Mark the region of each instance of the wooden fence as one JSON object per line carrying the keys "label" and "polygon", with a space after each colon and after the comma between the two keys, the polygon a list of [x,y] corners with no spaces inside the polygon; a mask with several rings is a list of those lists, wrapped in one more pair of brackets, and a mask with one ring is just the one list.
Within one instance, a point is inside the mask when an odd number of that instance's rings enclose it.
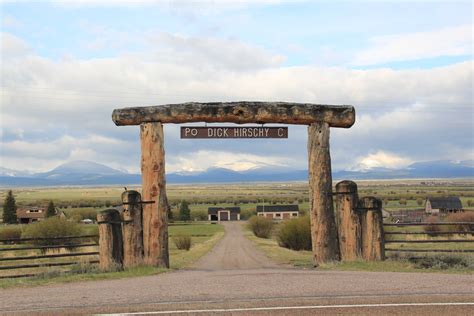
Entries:
{"label": "wooden fence", "polygon": [[[474,222],[440,222],[438,223],[420,222],[414,223],[384,223],[385,252],[421,253],[474,253],[474,247],[462,247],[459,245],[470,245],[467,243],[474,243]],[[438,226],[451,226],[451,229],[447,231],[430,230],[426,230],[425,227],[433,228]],[[413,232],[412,227],[423,227],[424,231],[414,230]],[[407,228],[403,231],[397,231],[396,228]],[[419,238],[423,236],[427,236],[424,240]],[[410,236],[417,236],[412,240]],[[405,244],[410,244],[405,248]],[[407,231],[408,228],[411,230]],[[454,243],[455,247],[452,246]]]}
{"label": "wooden fence", "polygon": [[[0,243],[4,244],[0,248],[0,279],[11,278],[31,277],[47,272],[50,267],[70,267],[77,265],[81,262],[78,258],[86,257],[88,264],[98,264],[98,235],[82,235],[80,236],[72,236],[45,238],[0,239]],[[38,240],[44,243],[50,242],[52,245],[37,245]],[[61,272],[65,272],[70,271],[70,269],[61,269]],[[64,258],[71,258],[71,260],[64,261]],[[2,274],[8,271],[12,271],[13,273]],[[59,252],[52,254],[48,252]],[[37,243],[31,243],[33,240]]]}

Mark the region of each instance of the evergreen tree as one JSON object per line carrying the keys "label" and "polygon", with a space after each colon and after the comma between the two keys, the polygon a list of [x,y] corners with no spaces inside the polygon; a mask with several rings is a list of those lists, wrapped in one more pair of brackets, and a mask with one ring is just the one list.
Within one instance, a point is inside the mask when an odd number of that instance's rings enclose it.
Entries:
{"label": "evergreen tree", "polygon": [[3,223],[10,224],[15,224],[17,223],[17,219],[16,212],[17,208],[15,199],[11,190],[10,189],[5,199],[3,209]]}
{"label": "evergreen tree", "polygon": [[173,222],[174,220],[174,215],[172,211],[172,208],[170,207],[168,207],[168,211],[167,216],[168,214],[168,220],[169,222]]}
{"label": "evergreen tree", "polygon": [[51,200],[48,205],[48,207],[46,213],[46,217],[51,217],[56,215],[56,211],[55,206],[52,200]]}
{"label": "evergreen tree", "polygon": [[183,200],[180,205],[179,214],[179,219],[182,221],[188,221],[191,219],[189,205],[185,200]]}

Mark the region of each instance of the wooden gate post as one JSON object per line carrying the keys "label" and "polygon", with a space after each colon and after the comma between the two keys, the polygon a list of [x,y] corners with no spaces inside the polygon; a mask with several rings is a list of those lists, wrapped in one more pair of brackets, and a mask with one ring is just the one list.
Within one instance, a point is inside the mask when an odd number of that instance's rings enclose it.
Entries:
{"label": "wooden gate post", "polygon": [[311,124],[308,129],[308,148],[309,170],[310,200],[311,232],[312,242],[313,262],[316,267],[321,263],[337,260],[340,258],[339,246],[333,206],[332,189],[331,161],[329,147],[329,125],[325,122],[317,122]]}
{"label": "wooden gate post", "polygon": [[383,227],[382,202],[380,199],[373,197],[363,197],[359,203],[359,209],[361,212],[362,238],[362,254],[364,260],[371,261],[385,260],[384,236]]}
{"label": "wooden gate post", "polygon": [[142,196],[145,201],[154,201],[154,204],[145,204],[143,207],[143,227],[144,259],[145,263],[160,267],[169,268],[168,232],[167,213],[169,208],[166,194],[165,171],[165,162],[164,141],[163,126],[160,122],[142,123],[140,128],[142,158],[141,162],[142,180]]}
{"label": "wooden gate post", "polygon": [[361,222],[360,213],[357,209],[358,198],[357,185],[354,181],[345,180],[336,184],[336,212],[338,228],[338,234],[341,257],[341,260],[346,261],[353,261],[361,257]]}
{"label": "wooden gate post", "polygon": [[123,192],[121,196],[123,207],[123,211],[122,215],[124,220],[122,228],[123,228],[123,237],[124,257],[123,261],[124,267],[132,267],[143,263],[143,237],[142,214],[141,196],[139,192],[132,190],[128,190]]}
{"label": "wooden gate post", "polygon": [[123,261],[123,248],[122,237],[121,220],[119,212],[114,209],[107,209],[97,214],[97,221],[99,225],[99,259],[100,261],[99,266],[101,270],[108,270],[121,269]]}

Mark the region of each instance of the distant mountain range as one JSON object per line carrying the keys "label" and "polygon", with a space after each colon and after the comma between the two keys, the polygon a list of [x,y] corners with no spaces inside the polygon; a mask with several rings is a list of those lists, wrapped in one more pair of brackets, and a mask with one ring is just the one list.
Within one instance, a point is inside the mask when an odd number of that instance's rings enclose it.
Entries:
{"label": "distant mountain range", "polygon": [[[61,165],[50,171],[42,173],[31,173],[3,168],[0,168],[0,186],[4,187],[27,186],[54,186],[77,185],[118,185],[141,184],[141,174],[131,174],[100,164],[88,161],[74,161]],[[332,173],[335,180],[344,179],[362,180],[367,179],[399,179],[422,178],[465,178],[474,177],[474,160],[456,162],[444,161],[418,162],[402,169],[375,168],[361,171],[336,171]],[[267,167],[239,172],[227,169],[213,168],[197,173],[173,173],[167,174],[167,183],[216,183],[239,182],[307,181],[309,171]]]}

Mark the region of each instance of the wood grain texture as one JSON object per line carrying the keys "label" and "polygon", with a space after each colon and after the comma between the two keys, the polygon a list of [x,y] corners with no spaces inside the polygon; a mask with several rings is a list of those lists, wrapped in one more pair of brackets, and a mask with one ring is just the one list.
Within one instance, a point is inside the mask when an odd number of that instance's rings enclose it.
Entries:
{"label": "wood grain texture", "polygon": [[119,212],[114,209],[108,209],[97,214],[97,220],[99,223],[99,265],[100,269],[105,271],[117,269],[122,267],[123,259],[122,229],[120,224],[121,220]]}
{"label": "wood grain texture", "polygon": [[315,266],[330,261],[339,260],[340,256],[338,239],[334,211],[332,193],[332,185],[331,164],[329,144],[329,124],[325,122],[318,122],[310,125],[308,129],[308,148],[309,170],[310,204],[311,227],[313,258],[313,262]]}
{"label": "wood grain texture", "polygon": [[169,209],[166,192],[165,169],[165,159],[164,142],[163,125],[160,123],[143,123],[141,126],[141,146],[142,158],[141,162],[142,180],[142,191],[143,199],[147,201],[154,201],[154,204],[143,204],[143,229],[144,259],[145,263],[160,267],[169,268],[168,232],[167,213]]}
{"label": "wood grain texture", "polygon": [[139,192],[132,190],[128,190],[123,192],[121,197],[123,205],[123,212],[122,214],[124,222],[122,227],[123,233],[123,241],[124,255],[123,264],[125,268],[136,266],[143,263],[143,237],[142,214],[141,196]]}
{"label": "wood grain texture", "polygon": [[368,261],[373,261],[384,260],[385,258],[384,234],[383,227],[382,202],[380,199],[373,197],[365,197],[359,200],[359,206],[361,213],[362,243],[362,258]]}
{"label": "wood grain texture", "polygon": [[338,227],[338,235],[341,258],[342,261],[353,261],[361,258],[361,222],[360,213],[357,209],[358,199],[358,192],[356,182],[345,180],[336,184],[336,215]]}
{"label": "wood grain texture", "polygon": [[313,104],[307,103],[267,102],[260,102],[242,101],[240,102],[220,102],[198,103],[194,102],[188,103],[163,105],[143,107],[132,107],[119,109],[115,109],[112,114],[112,118],[116,125],[139,125],[146,122],[177,123],[202,122],[224,122],[241,124],[250,123],[274,123],[308,125],[317,122],[325,122],[332,127],[338,127],[349,128],[355,123],[355,110],[353,106],[346,105],[342,106]]}

